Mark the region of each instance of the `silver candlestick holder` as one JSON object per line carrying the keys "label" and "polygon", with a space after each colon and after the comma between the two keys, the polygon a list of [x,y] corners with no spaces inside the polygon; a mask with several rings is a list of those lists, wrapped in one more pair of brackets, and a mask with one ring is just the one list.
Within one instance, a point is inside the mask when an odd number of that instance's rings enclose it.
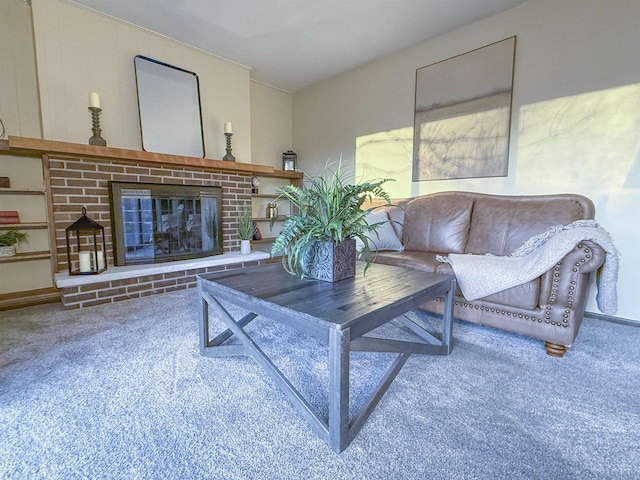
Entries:
{"label": "silver candlestick holder", "polygon": [[232,154],[231,139],[232,133],[225,133],[226,139],[226,154],[223,158],[224,161],[228,161],[235,162],[235,158]]}
{"label": "silver candlestick holder", "polygon": [[89,145],[107,146],[107,144],[105,139],[101,137],[100,116],[101,108],[95,107],[88,107],[91,112],[92,120],[92,128],[93,136],[89,138]]}

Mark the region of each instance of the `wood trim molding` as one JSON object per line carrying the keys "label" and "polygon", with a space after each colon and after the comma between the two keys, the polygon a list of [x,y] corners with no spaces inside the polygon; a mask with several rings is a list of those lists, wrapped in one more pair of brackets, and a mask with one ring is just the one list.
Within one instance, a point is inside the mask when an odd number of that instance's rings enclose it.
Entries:
{"label": "wood trim molding", "polygon": [[47,303],[59,302],[61,297],[60,291],[54,287],[45,288],[14,293],[0,294],[0,311],[30,306]]}
{"label": "wood trim molding", "polygon": [[110,147],[105,147],[14,136],[9,136],[7,141],[0,141],[0,151],[5,151],[9,153],[39,155],[47,154],[52,157],[95,159],[105,159],[130,162],[134,161],[157,165],[168,165],[200,168],[211,171],[284,177],[289,178],[302,178],[302,173],[296,172],[286,172],[278,170],[271,166],[244,163],[157,153]]}
{"label": "wood trim molding", "polygon": [[[42,157],[43,179],[44,186],[47,202],[47,216],[48,224],[52,226],[54,225],[54,215],[53,198],[51,184],[51,179],[49,162],[49,158],[47,154],[43,154]],[[51,270],[52,278],[58,271],[58,267],[56,255],[56,235],[55,228],[48,228],[49,239],[51,255]]]}

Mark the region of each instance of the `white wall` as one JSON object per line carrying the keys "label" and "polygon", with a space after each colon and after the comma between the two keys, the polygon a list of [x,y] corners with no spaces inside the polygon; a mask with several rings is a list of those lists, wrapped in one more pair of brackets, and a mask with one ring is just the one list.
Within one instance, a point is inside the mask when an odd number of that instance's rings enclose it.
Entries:
{"label": "white wall", "polygon": [[[407,186],[412,195],[447,190],[464,190],[508,194],[579,193],[589,196],[596,205],[596,218],[611,234],[621,254],[621,267],[618,286],[618,316],[640,321],[640,298],[636,293],[636,280],[640,265],[640,250],[635,247],[637,213],[640,205],[640,64],[637,60],[640,31],[636,23],[640,15],[640,2],[633,0],[602,1],[598,0],[531,0],[521,6],[461,28],[336,78],[309,87],[294,94],[294,146],[303,170],[313,173],[329,159],[342,158],[349,167],[354,163],[356,139],[360,136],[413,126],[414,94],[416,69],[511,36],[517,36],[509,169],[508,177],[420,182]],[[597,312],[595,303],[591,297],[587,310]]]}
{"label": "white wall", "polygon": [[199,79],[206,158],[221,159],[225,153],[224,121],[233,121],[233,153],[238,162],[251,163],[250,78],[249,69],[208,54],[186,45],[151,32],[61,0],[32,0],[33,18],[44,139],[86,143],[91,135],[90,113],[87,108],[89,91],[100,93],[102,110],[101,119],[102,135],[107,141],[108,146],[141,150],[141,141],[133,60],[135,55],[141,54],[197,73]]}
{"label": "white wall", "polygon": [[293,112],[292,95],[282,91],[257,82],[251,81],[251,122],[252,144],[252,163],[274,166],[275,168],[282,169],[282,153],[292,148],[292,118]]}
{"label": "white wall", "polygon": [[1,0],[0,6],[0,116],[6,129],[6,136],[11,135],[31,137],[40,137],[41,133],[35,58],[34,53],[33,30],[31,20],[31,10],[28,4],[21,0]]}
{"label": "white wall", "polygon": [[[60,0],[33,0],[33,23],[31,7],[22,0],[1,0],[0,9],[0,61],[0,114],[9,135],[43,138],[85,144],[91,134],[91,122],[88,108],[88,92],[100,92],[102,105],[101,126],[109,146],[136,149],[141,149],[133,57],[142,54],[195,71],[199,75],[206,153],[208,158],[221,158],[225,153],[224,121],[231,120],[234,127],[233,152],[239,162],[256,163],[281,168],[281,153],[292,148],[292,94],[250,80],[248,69],[154,33]],[[40,94],[42,98],[42,122],[45,128],[42,134],[40,112]],[[37,72],[34,36],[37,44]]]}

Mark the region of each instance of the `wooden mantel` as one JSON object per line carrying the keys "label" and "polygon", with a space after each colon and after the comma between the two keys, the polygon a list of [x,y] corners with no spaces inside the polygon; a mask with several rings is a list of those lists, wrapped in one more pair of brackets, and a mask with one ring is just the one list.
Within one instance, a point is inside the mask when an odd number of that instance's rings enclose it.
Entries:
{"label": "wooden mantel", "polygon": [[277,170],[271,166],[244,163],[158,153],[110,147],[106,147],[48,140],[15,136],[9,136],[7,140],[0,140],[0,152],[5,152],[9,154],[38,155],[48,154],[67,158],[106,159],[128,163],[134,161],[157,165],[166,165],[195,167],[222,172],[249,174],[254,174],[262,176],[276,176],[280,178],[302,178],[302,173],[297,172]]}

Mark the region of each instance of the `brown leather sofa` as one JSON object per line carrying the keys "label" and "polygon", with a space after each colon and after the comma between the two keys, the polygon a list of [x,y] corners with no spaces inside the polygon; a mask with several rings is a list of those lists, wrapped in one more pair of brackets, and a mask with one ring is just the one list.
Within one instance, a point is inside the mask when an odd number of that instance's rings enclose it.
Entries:
{"label": "brown leather sofa", "polygon": [[[444,192],[398,201],[396,207],[386,207],[396,233],[406,248],[403,252],[377,252],[375,262],[453,274],[451,265],[437,261],[435,256],[459,253],[509,255],[531,237],[543,233],[551,226],[569,224],[577,220],[593,219],[595,211],[593,203],[586,197],[570,194],[527,196],[507,196],[462,192]],[[467,301],[458,290],[455,300],[454,316],[459,319],[499,328],[544,340],[547,354],[562,357],[574,340],[582,323],[591,275],[604,263],[605,253],[600,246],[590,241],[582,241],[551,270],[529,282],[474,301]],[[425,310],[441,314],[444,304],[442,299],[436,299],[422,306]]]}

